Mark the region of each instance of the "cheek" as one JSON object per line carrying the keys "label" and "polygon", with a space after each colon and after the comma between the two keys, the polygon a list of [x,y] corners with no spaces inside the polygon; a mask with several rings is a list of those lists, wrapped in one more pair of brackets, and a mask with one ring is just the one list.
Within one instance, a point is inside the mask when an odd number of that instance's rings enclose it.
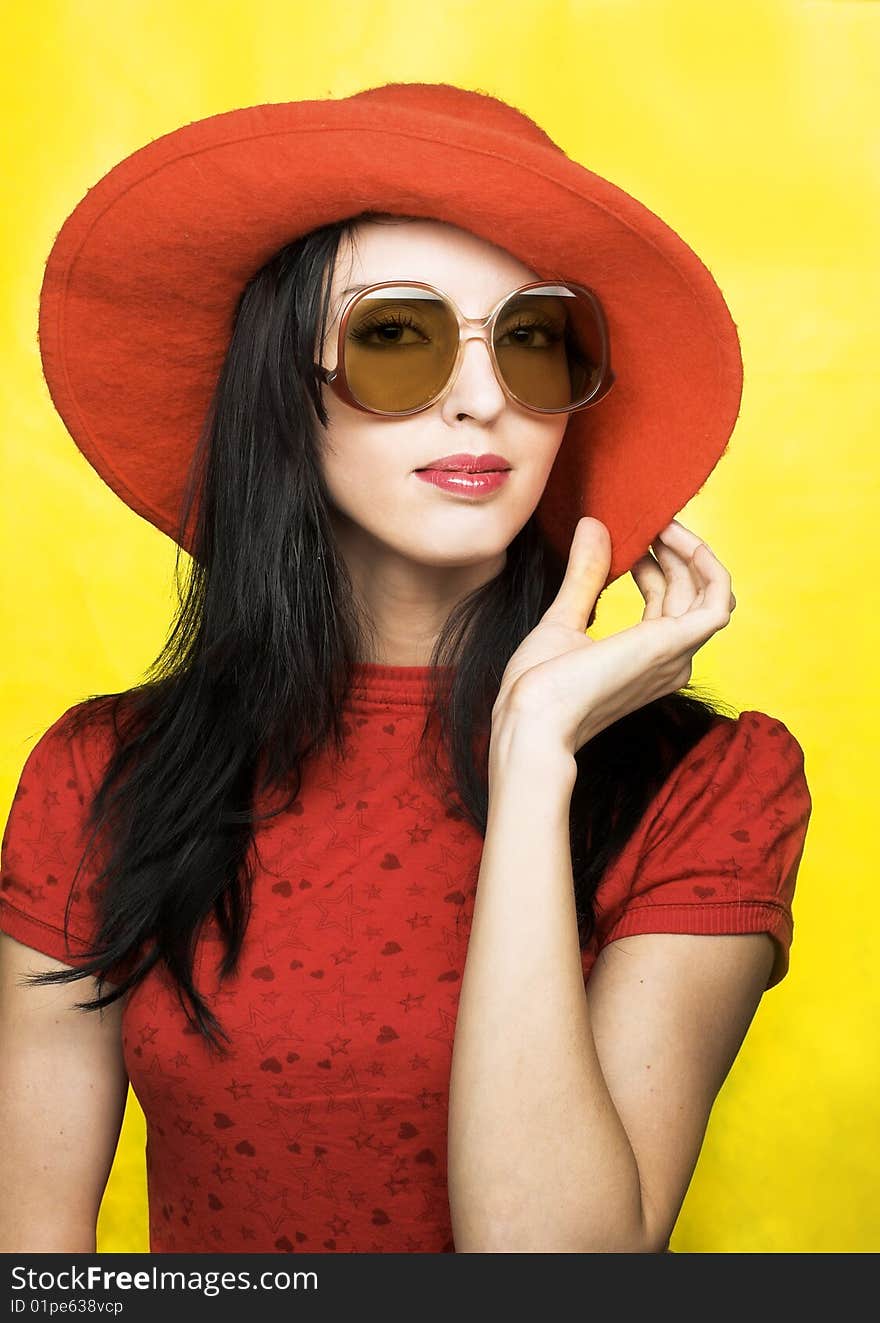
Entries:
{"label": "cheek", "polygon": [[395,427],[378,428],[366,417],[363,422],[348,416],[336,423],[331,412],[329,425],[324,435],[321,462],[326,485],[333,504],[359,523],[367,526],[386,523],[387,512],[401,507],[401,494],[408,477],[407,457],[414,447],[407,446],[403,437],[395,436]]}
{"label": "cheek", "polygon": [[533,478],[536,489],[535,495],[537,500],[543,490],[564,440],[568,422],[568,415],[563,415],[534,423],[530,436],[525,437],[523,448],[524,452],[530,452],[529,471]]}

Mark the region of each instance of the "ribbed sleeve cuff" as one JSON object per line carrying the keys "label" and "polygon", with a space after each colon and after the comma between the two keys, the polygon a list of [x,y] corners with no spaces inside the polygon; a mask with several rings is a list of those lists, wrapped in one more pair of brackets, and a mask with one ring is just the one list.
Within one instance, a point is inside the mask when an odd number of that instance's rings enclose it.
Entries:
{"label": "ribbed sleeve cuff", "polygon": [[788,909],[772,902],[702,901],[694,903],[632,904],[602,940],[602,947],[618,938],[644,933],[684,933],[698,935],[727,935],[767,931],[774,940],[775,950],[774,964],[766,988],[774,987],[787,973],[789,965],[789,950],[793,937],[793,922]]}

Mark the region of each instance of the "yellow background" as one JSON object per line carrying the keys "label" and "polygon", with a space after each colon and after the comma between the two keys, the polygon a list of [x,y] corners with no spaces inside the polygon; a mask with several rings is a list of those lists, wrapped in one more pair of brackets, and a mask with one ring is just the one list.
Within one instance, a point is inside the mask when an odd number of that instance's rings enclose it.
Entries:
{"label": "yellow background", "polygon": [[[500,95],[532,115],[570,155],[629,190],[675,227],[713,270],[740,330],[745,366],[743,408],[728,456],[678,518],[707,539],[731,571],[739,606],[732,623],[696,655],[693,677],[742,708],[758,708],[782,719],[803,744],[814,810],[799,881],[791,974],[767,995],[713,1111],[702,1154],[671,1243],[675,1251],[875,1251],[879,1249],[877,869],[871,824],[876,822],[877,656],[877,412],[878,310],[880,3],[686,0],[447,0],[403,5],[395,0],[110,3],[44,0],[8,8],[2,130],[8,154],[2,226],[2,526],[0,795],[5,816],[27,750],[58,714],[89,693],[130,686],[158,651],[171,617],[173,546],[102,484],[68,438],[42,380],[36,333],[37,303],[44,262],[59,227],[89,186],[124,155],[183,123],[242,104],[342,95],[384,81],[452,81]],[[99,1225],[99,1251],[148,1250],[143,1117],[132,1094]],[[611,633],[638,620],[642,600],[628,575],[603,597],[598,632]]]}

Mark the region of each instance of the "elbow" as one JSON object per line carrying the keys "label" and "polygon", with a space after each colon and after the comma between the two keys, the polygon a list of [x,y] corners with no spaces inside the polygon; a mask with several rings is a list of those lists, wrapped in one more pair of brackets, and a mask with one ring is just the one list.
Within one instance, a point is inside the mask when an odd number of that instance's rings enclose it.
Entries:
{"label": "elbow", "polygon": [[491,1203],[484,1195],[477,1206],[451,1199],[453,1241],[456,1253],[592,1253],[661,1254],[667,1252],[674,1223],[667,1214],[646,1204],[642,1190],[627,1190],[626,1197],[578,1199],[560,1193],[556,1200],[510,1197],[508,1192],[502,1200],[496,1190]]}
{"label": "elbow", "polygon": [[479,1229],[461,1230],[454,1236],[455,1252],[461,1253],[616,1253],[659,1254],[669,1252],[670,1230],[651,1228],[644,1225],[616,1227],[607,1222],[602,1226],[595,1226],[587,1232],[580,1230],[563,1231],[558,1228],[513,1226],[507,1223],[486,1224]]}
{"label": "elbow", "polygon": [[39,1225],[20,1225],[15,1228],[4,1226],[0,1231],[0,1254],[95,1254],[97,1247],[96,1229],[86,1225],[77,1226],[57,1225],[48,1219]]}

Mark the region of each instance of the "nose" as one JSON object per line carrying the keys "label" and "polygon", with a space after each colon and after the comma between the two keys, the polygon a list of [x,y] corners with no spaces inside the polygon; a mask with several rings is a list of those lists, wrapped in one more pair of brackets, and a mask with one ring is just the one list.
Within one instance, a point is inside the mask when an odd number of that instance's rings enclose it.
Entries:
{"label": "nose", "polygon": [[448,392],[442,403],[442,413],[450,422],[463,414],[486,422],[496,416],[506,405],[507,397],[496,375],[488,342],[480,337],[474,336],[467,339],[462,346],[461,357],[456,375]]}

